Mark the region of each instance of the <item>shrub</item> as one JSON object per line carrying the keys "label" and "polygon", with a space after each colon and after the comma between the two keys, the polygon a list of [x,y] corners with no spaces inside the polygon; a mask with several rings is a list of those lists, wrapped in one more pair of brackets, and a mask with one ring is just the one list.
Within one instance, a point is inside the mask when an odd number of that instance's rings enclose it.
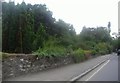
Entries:
{"label": "shrub", "polygon": [[113,49],[113,46],[109,44],[107,44],[107,47],[108,53],[112,53]]}
{"label": "shrub", "polygon": [[79,61],[84,61],[85,60],[84,51],[84,49],[83,51],[80,47],[79,49],[73,51],[74,59],[76,63],[81,62]]}
{"label": "shrub", "polygon": [[84,50],[86,60],[87,59],[89,59],[92,55],[92,51],[90,50]]}
{"label": "shrub", "polygon": [[48,57],[55,56],[64,56],[66,53],[66,49],[64,47],[58,46],[53,46],[55,47],[51,46],[53,47],[48,47],[40,48],[35,52],[33,53],[38,55],[41,56],[50,56]]}
{"label": "shrub", "polygon": [[102,50],[101,51],[100,49],[99,54],[104,55],[106,54],[106,51]]}
{"label": "shrub", "polygon": [[108,44],[106,43],[98,43],[95,47],[95,52],[96,50],[97,54],[103,55],[109,53],[108,46]]}
{"label": "shrub", "polygon": [[2,52],[0,52],[0,59],[2,59]]}
{"label": "shrub", "polygon": [[42,48],[40,48],[36,51],[32,53],[39,55],[40,56],[50,56],[48,57],[55,56],[62,56],[66,55],[66,51],[65,47],[61,46],[62,45],[57,45],[58,43],[57,44],[58,40],[59,39],[51,37],[48,39],[49,40],[44,43],[44,47]]}
{"label": "shrub", "polygon": [[96,50],[92,50],[92,56],[94,56],[98,54]]}

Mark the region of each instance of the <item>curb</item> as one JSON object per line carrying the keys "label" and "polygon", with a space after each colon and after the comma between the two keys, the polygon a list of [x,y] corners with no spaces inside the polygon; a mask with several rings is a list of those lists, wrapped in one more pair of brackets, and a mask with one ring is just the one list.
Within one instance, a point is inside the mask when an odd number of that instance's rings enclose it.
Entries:
{"label": "curb", "polygon": [[69,80],[70,82],[71,83],[75,82],[76,81],[84,76],[96,68],[102,64],[106,61],[108,60],[105,60],[103,61],[91,68],[79,75]]}

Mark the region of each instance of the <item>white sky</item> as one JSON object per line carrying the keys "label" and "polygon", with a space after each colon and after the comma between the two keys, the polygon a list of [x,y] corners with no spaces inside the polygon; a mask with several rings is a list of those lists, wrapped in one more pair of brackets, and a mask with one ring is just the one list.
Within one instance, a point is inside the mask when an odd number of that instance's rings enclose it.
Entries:
{"label": "white sky", "polygon": [[[107,27],[109,20],[111,23],[111,27],[112,33],[114,32],[118,32],[118,1],[120,1],[120,0],[24,0],[27,3],[36,4],[43,4],[45,3],[49,10],[53,12],[53,17],[55,17],[58,21],[58,19],[62,19],[64,21],[68,23],[73,24],[73,25],[75,29],[77,34],[81,31],[83,26],[90,27],[104,26]],[[14,0],[17,4],[17,2],[21,3],[23,0]]]}

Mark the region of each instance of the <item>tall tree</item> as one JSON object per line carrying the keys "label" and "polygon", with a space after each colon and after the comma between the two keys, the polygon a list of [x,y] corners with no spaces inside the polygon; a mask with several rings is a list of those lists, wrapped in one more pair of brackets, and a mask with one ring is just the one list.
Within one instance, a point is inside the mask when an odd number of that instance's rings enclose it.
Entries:
{"label": "tall tree", "polygon": [[111,22],[108,22],[108,31],[110,34],[111,31],[111,27],[110,29],[111,25]]}

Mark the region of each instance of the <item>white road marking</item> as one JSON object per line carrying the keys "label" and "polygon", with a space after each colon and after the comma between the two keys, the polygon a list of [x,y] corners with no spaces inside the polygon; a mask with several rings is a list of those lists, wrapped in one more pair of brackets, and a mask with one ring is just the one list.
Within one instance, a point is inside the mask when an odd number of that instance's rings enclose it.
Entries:
{"label": "white road marking", "polygon": [[97,73],[106,65],[107,65],[110,60],[108,60],[105,64],[100,67],[100,69],[99,69],[94,73],[86,80],[84,81],[88,81],[89,80]]}

